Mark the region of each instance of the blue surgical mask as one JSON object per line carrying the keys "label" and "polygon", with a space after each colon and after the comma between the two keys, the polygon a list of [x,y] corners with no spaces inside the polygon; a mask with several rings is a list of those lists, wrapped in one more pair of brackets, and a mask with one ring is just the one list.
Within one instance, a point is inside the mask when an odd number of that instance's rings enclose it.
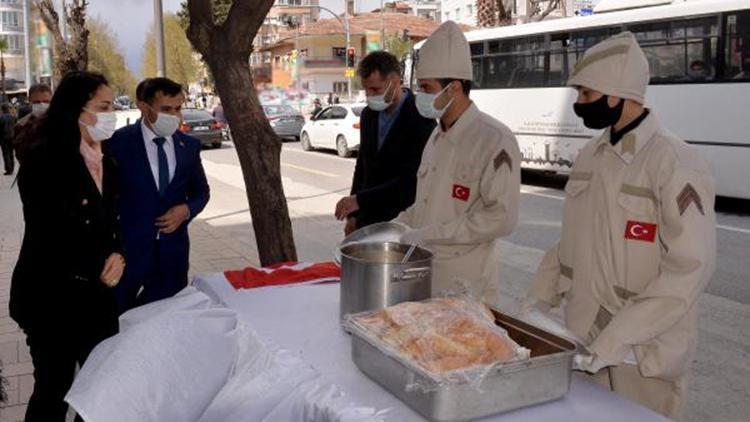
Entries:
{"label": "blue surgical mask", "polygon": [[440,119],[453,102],[453,98],[441,109],[437,109],[434,104],[435,100],[446,91],[450,85],[450,84],[436,94],[431,94],[420,91],[416,93],[416,106],[419,113],[424,117],[430,119]]}
{"label": "blue surgical mask", "polygon": [[385,100],[386,95],[391,85],[390,81],[385,89],[383,94],[379,95],[367,96],[366,100],[369,108],[374,111],[378,111],[378,112],[386,110],[392,103]]}

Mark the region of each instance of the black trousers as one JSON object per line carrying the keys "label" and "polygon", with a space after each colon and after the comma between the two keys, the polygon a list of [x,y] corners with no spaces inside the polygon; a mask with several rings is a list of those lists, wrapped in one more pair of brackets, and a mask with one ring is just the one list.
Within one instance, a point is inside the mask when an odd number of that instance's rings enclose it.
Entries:
{"label": "black trousers", "polygon": [[[34,367],[34,390],[29,401],[25,417],[25,422],[64,422],[69,407],[63,400],[73,382],[77,365],[82,366],[93,349],[99,342],[117,333],[117,322],[116,318],[105,318],[93,330],[89,328],[73,333],[76,327],[69,327],[64,330],[26,330],[27,339]],[[75,421],[82,421],[79,416]]]}
{"label": "black trousers", "polygon": [[2,150],[2,154],[4,163],[4,169],[6,173],[11,174],[14,172],[15,163],[14,156],[13,146],[11,141],[0,140],[0,149]]}

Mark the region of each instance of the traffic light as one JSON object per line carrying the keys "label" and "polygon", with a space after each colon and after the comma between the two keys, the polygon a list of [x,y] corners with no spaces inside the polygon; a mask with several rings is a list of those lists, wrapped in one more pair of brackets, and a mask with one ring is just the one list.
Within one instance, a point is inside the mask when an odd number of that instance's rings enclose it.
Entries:
{"label": "traffic light", "polygon": [[355,48],[353,47],[349,47],[347,51],[347,67],[352,68],[355,66]]}

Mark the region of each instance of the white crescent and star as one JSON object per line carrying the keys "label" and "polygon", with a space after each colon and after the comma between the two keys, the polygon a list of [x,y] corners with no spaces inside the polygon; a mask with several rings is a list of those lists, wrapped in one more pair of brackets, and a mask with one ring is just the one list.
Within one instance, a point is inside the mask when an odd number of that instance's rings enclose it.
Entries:
{"label": "white crescent and star", "polygon": [[645,229],[642,225],[638,224],[635,224],[631,226],[630,230],[630,234],[635,237],[641,237],[648,234],[649,233],[647,229]]}

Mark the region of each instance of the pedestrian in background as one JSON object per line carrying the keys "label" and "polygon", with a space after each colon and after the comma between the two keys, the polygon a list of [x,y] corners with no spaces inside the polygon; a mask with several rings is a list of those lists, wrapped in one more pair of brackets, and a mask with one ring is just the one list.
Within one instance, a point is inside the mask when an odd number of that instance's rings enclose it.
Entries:
{"label": "pedestrian in background", "polygon": [[10,104],[5,103],[0,106],[0,112],[2,113],[0,116],[0,147],[3,156],[5,175],[10,175],[14,174],[15,162],[13,147],[14,127],[15,129],[16,120],[11,111]]}
{"label": "pedestrian in background", "polygon": [[28,128],[33,127],[32,123],[42,116],[48,108],[52,98],[52,92],[49,86],[42,84],[34,84],[29,89],[29,99],[30,105],[21,107],[18,114],[18,120],[15,126],[13,142],[13,146],[16,153],[17,158],[20,162],[23,158],[23,152],[24,148],[21,142],[29,137],[24,133]]}
{"label": "pedestrian in background", "polygon": [[401,67],[397,58],[391,53],[379,51],[368,54],[359,64],[358,72],[367,96],[367,107],[362,111],[360,133],[361,144],[355,169],[350,196],[343,198],[337,203],[335,213],[338,220],[346,220],[345,234],[374,223],[392,220],[414,203],[417,180],[416,176],[425,144],[436,125],[435,120],[421,116],[417,110],[413,93],[401,85]]}
{"label": "pedestrian in background", "polygon": [[117,333],[118,323],[113,287],[120,281],[125,265],[121,249],[116,210],[117,184],[116,167],[110,156],[102,150],[101,142],[113,134],[116,122],[112,104],[115,95],[101,74],[74,71],[63,78],[46,114],[34,122],[23,145],[25,158],[21,163],[18,182],[25,223],[24,239],[12,279],[10,298],[10,314],[26,334],[34,368],[34,390],[29,401],[25,421],[30,422],[64,422],[68,407],[63,399],[72,384],[77,365],[82,366],[92,349],[101,341]]}

